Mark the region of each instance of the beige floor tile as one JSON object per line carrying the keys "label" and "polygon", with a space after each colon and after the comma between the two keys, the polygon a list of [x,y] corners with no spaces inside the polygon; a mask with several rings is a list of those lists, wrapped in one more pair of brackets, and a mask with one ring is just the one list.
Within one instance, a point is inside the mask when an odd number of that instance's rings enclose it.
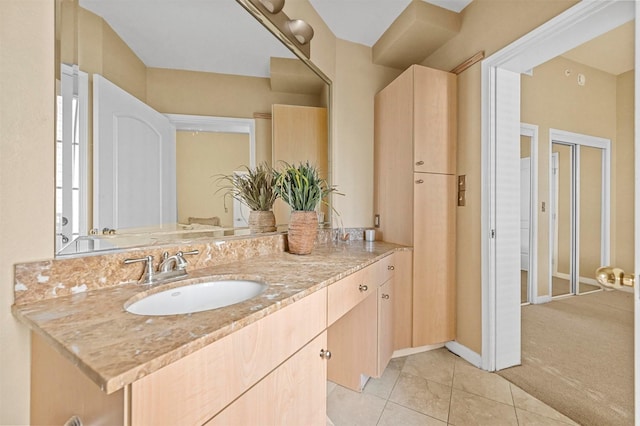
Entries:
{"label": "beige floor tile", "polygon": [[338,385],[330,381],[327,381],[327,393],[326,391],[327,397]]}
{"label": "beige floor tile", "polygon": [[566,426],[569,424],[564,422],[547,417],[534,413],[524,410],[516,408],[517,417],[519,426]]}
{"label": "beige floor tile", "polygon": [[499,402],[513,406],[513,401],[510,388],[510,383],[499,375],[479,369],[460,359],[455,363],[455,371],[453,381],[453,388],[461,390]]}
{"label": "beige floor tile", "polygon": [[390,402],[388,402],[382,414],[380,421],[378,422],[378,426],[446,426],[447,423],[434,418]]}
{"label": "beige floor tile", "polygon": [[441,348],[408,356],[401,371],[408,374],[449,386],[452,384],[454,367],[457,357],[444,348]]}
{"label": "beige floor tile", "polygon": [[518,426],[518,421],[516,415],[515,408],[512,406],[456,389],[453,389],[451,403],[449,419],[449,424],[459,426],[473,426],[477,425],[496,426]]}
{"label": "beige floor tile", "polygon": [[530,395],[518,387],[510,383],[510,386],[514,402],[516,408],[522,410],[560,422],[564,424],[574,425],[577,426],[577,423]]}
{"label": "beige floor tile", "polygon": [[327,414],[329,418],[335,426],[349,426],[354,425],[369,426],[376,425],[386,404],[386,400],[370,394],[360,393],[352,391],[341,386],[337,386],[329,395],[327,399]]}
{"label": "beige floor tile", "polygon": [[363,392],[375,395],[385,399],[388,399],[399,376],[402,368],[400,363],[392,363],[390,362],[380,378],[376,379],[374,378],[370,378],[365,386]]}
{"label": "beige floor tile", "polygon": [[445,385],[403,373],[402,372],[388,400],[402,406],[441,420],[447,421],[450,402],[451,388]]}

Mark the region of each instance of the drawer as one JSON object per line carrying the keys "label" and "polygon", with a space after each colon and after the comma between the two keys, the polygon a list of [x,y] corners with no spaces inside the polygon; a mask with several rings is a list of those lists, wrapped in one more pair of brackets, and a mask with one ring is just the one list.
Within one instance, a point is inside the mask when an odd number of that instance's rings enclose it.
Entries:
{"label": "drawer", "polygon": [[377,267],[377,272],[375,280],[380,287],[382,285],[394,276],[394,274],[396,267],[396,257],[395,253],[393,253],[385,257],[380,260],[376,263]]}
{"label": "drawer", "polygon": [[327,309],[327,325],[330,325],[349,311],[355,306],[371,294],[376,292],[377,282],[376,276],[378,271],[378,263],[375,263],[344,278],[329,286],[328,290]]}

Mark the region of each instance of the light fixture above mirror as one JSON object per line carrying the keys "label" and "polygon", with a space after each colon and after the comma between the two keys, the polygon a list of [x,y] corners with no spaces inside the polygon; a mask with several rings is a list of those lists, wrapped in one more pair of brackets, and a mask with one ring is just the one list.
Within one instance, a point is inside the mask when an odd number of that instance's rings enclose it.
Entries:
{"label": "light fixture above mirror", "polygon": [[310,47],[309,43],[314,35],[314,31],[311,25],[302,19],[290,19],[283,10],[285,0],[244,0],[249,4],[258,9],[267,20],[286,38],[288,42],[296,46],[307,59],[310,58]]}
{"label": "light fixture above mirror", "polygon": [[283,9],[285,1],[283,0],[259,0],[262,5],[270,12],[268,13],[274,14],[278,13]]}

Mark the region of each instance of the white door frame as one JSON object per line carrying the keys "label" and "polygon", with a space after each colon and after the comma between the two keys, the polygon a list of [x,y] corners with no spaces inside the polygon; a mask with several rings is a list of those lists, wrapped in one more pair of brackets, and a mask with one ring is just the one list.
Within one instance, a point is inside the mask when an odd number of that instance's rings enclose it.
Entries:
{"label": "white door frame", "polygon": [[[611,180],[611,141],[608,139],[565,131],[551,128],[549,132],[549,159],[553,156],[552,148],[554,143],[569,145],[574,147],[575,153],[574,157],[576,161],[573,165],[574,169],[575,181],[572,186],[575,193],[573,210],[575,218],[572,224],[572,233],[575,246],[571,264],[571,274],[575,279],[575,292],[579,294],[580,270],[579,264],[580,248],[580,166],[580,146],[602,149],[601,216],[601,255],[600,266],[610,265],[610,214]],[[549,255],[549,261],[551,266],[553,253],[551,244],[557,244],[557,232],[550,232],[549,237],[550,250]],[[553,168],[549,167],[550,194],[553,194]],[[550,267],[549,272],[549,294],[552,294],[552,275],[554,271]],[[597,285],[596,281],[591,277],[585,277],[587,281]],[[557,208],[556,201],[552,198],[553,205],[551,211],[553,212]]]}
{"label": "white door frame", "polygon": [[530,200],[529,223],[529,260],[528,283],[528,301],[533,304],[542,303],[538,296],[538,287],[537,272],[538,264],[537,260],[538,236],[538,213],[537,209],[538,201],[538,126],[526,123],[520,123],[520,136],[530,137]]}
{"label": "white door frame", "polygon": [[249,168],[254,168],[256,165],[256,140],[255,119],[224,117],[176,114],[164,114],[176,128],[176,131],[189,131],[204,132],[249,134],[250,150]]}
{"label": "white door frame", "polygon": [[[518,280],[515,269],[497,255],[510,249],[515,253],[519,252],[519,230],[512,220],[507,223],[496,220],[497,207],[517,198],[519,189],[513,191],[498,184],[510,181],[518,181],[517,177],[504,173],[495,166],[507,163],[510,158],[504,158],[503,152],[513,156],[511,145],[517,142],[511,138],[513,132],[502,131],[513,127],[514,114],[505,114],[505,106],[501,110],[499,101],[511,101],[511,107],[519,108],[520,86],[509,73],[523,73],[581,44],[634,19],[636,15],[635,3],[630,1],[614,1],[600,2],[582,1],[483,61],[481,81],[482,135],[481,147],[482,153],[482,207],[481,218],[482,286],[482,369],[493,371],[520,364],[520,317],[519,300],[502,297],[513,292],[509,285]],[[636,125],[639,114],[636,108]]]}

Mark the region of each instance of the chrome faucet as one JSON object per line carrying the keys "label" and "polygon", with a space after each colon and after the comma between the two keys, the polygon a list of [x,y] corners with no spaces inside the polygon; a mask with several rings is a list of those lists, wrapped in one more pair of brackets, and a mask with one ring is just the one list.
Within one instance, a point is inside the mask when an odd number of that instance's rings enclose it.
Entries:
{"label": "chrome faucet", "polygon": [[174,256],[169,256],[168,252],[163,252],[163,260],[159,265],[157,270],[154,269],[154,257],[150,255],[141,258],[129,259],[124,259],[124,264],[142,262],[146,262],[144,271],[138,282],[141,284],[152,284],[167,280],[183,277],[187,275],[186,267],[188,263],[184,258],[185,255],[194,255],[200,252],[197,250],[186,252],[178,251]]}
{"label": "chrome faucet", "polygon": [[188,263],[184,258],[184,255],[188,255],[199,254],[198,249],[193,251],[187,252],[178,251],[175,255],[169,256],[168,252],[163,252],[163,259],[158,268],[161,273],[173,271],[184,271]]}

